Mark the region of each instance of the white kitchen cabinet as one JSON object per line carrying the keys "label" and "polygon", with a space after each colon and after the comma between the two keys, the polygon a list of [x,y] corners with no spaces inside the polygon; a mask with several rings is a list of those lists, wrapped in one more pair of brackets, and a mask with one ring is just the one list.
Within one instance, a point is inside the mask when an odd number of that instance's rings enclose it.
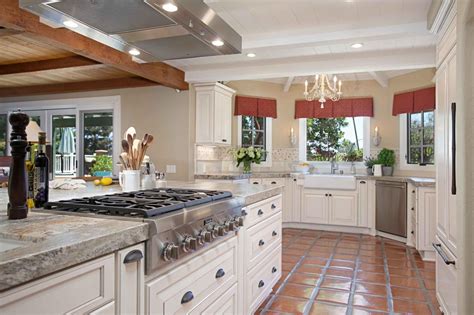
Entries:
{"label": "white kitchen cabinet", "polygon": [[144,257],[144,246],[143,243],[136,245],[119,251],[116,256],[117,276],[117,287],[121,289],[117,293],[116,305],[117,309],[117,314],[144,314],[144,266],[145,262]]}
{"label": "white kitchen cabinet", "polygon": [[357,181],[358,193],[358,214],[357,225],[361,227],[368,227],[369,225],[369,221],[368,223],[369,217],[369,209],[368,202],[369,198],[368,193],[368,187],[369,185],[367,180],[359,180]]}
{"label": "white kitchen cabinet", "polygon": [[227,315],[238,314],[238,285],[234,284],[230,289],[223,293],[219,291],[209,298],[204,301],[189,313],[191,314],[220,314]]}
{"label": "white kitchen cabinet", "polygon": [[436,192],[434,188],[426,187],[417,187],[416,217],[417,215],[416,224],[416,248],[424,259],[434,260],[433,242],[435,241],[436,229]]}
{"label": "white kitchen cabinet", "polygon": [[224,85],[216,83],[204,84],[195,85],[196,95],[196,143],[208,145],[231,145],[232,134],[232,99],[235,91]]}
{"label": "white kitchen cabinet", "polygon": [[[95,311],[99,314],[108,314],[113,306],[108,303],[114,302],[115,284],[115,255],[111,254],[38,280],[0,294],[0,314],[63,314],[67,313],[82,314],[87,314]],[[106,308],[101,311],[98,310],[103,306]]]}
{"label": "white kitchen cabinet", "polygon": [[328,224],[336,225],[357,226],[358,216],[358,204],[357,191],[322,190],[314,189],[305,189],[303,193],[303,200],[301,216],[301,222],[305,223]]}

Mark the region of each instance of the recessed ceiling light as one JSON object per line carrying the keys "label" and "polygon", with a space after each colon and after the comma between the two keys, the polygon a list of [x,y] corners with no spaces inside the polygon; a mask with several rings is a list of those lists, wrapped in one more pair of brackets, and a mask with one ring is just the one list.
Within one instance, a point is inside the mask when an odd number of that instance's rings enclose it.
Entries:
{"label": "recessed ceiling light", "polygon": [[178,7],[174,4],[170,2],[163,4],[162,7],[165,11],[170,12],[176,12],[178,9]]}
{"label": "recessed ceiling light", "polygon": [[224,44],[224,42],[222,40],[218,39],[214,40],[212,42],[213,45],[219,47],[219,46],[223,46]]}
{"label": "recessed ceiling light", "polygon": [[363,44],[361,43],[355,43],[351,45],[351,47],[357,49],[363,47]]}
{"label": "recessed ceiling light", "polygon": [[133,48],[129,50],[129,54],[135,56],[136,56],[140,55],[140,51],[135,48]]}
{"label": "recessed ceiling light", "polygon": [[254,53],[247,53],[247,57],[252,58],[256,57],[256,54]]}
{"label": "recessed ceiling light", "polygon": [[73,28],[77,28],[78,26],[79,25],[75,22],[71,20],[65,20],[63,23],[63,25],[67,26],[65,27]]}

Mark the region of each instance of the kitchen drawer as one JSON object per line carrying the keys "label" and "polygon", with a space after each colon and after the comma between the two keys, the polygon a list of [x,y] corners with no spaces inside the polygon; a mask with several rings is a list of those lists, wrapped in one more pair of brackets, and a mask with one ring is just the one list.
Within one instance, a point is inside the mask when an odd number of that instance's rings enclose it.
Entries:
{"label": "kitchen drawer", "polygon": [[248,228],[268,218],[274,214],[282,210],[282,196],[278,194],[278,196],[267,199],[258,203],[252,204],[244,208],[247,213],[245,221],[245,226]]}
{"label": "kitchen drawer", "polygon": [[97,309],[102,306],[113,301],[115,289],[115,258],[114,253],[101,258],[85,263],[58,273],[5,292],[0,294],[0,314],[63,314],[67,313],[78,314],[86,314]]}
{"label": "kitchen drawer", "polygon": [[214,292],[218,291],[223,292],[237,282],[237,237],[233,237],[222,244],[208,250],[199,256],[172,270],[166,274],[146,284],[146,310],[147,314],[187,314]]}
{"label": "kitchen drawer", "polygon": [[190,314],[194,315],[203,314],[220,314],[227,315],[238,314],[238,299],[237,301],[238,293],[238,284],[236,283],[229,289],[223,293],[220,291],[215,292],[213,295],[204,301],[194,309],[192,311]]}
{"label": "kitchen drawer", "polygon": [[247,312],[251,314],[255,311],[271,292],[272,288],[281,276],[281,246],[279,246],[274,250],[252,270],[247,275],[246,286],[244,292],[246,296],[246,305],[250,306]]}
{"label": "kitchen drawer", "polygon": [[276,245],[281,243],[282,215],[280,212],[266,220],[248,229],[245,234],[245,243],[246,245],[244,249],[247,269],[251,269],[258,262],[270,252]]}
{"label": "kitchen drawer", "polygon": [[262,180],[262,184],[267,185],[279,185],[284,186],[285,184],[285,179],[283,178],[265,178],[263,179]]}
{"label": "kitchen drawer", "polygon": [[[439,253],[436,253],[435,263],[436,265],[436,295],[440,305],[442,307],[444,314],[457,314],[457,269],[456,265],[450,264],[446,264],[444,260]],[[441,245],[441,251],[446,255],[448,260],[456,260],[454,256],[444,244],[436,238],[436,242]]]}

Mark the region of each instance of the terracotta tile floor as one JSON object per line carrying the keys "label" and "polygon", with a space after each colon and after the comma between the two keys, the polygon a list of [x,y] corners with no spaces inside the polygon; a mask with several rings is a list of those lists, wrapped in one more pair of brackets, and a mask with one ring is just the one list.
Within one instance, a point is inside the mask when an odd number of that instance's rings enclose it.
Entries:
{"label": "terracotta tile floor", "polygon": [[261,306],[256,314],[379,314],[383,313],[426,314],[439,314],[438,303],[433,299],[435,286],[435,274],[434,263],[423,262],[416,250],[405,245],[385,238],[354,234],[296,229],[283,229],[283,254],[282,277],[275,286],[272,294]]}

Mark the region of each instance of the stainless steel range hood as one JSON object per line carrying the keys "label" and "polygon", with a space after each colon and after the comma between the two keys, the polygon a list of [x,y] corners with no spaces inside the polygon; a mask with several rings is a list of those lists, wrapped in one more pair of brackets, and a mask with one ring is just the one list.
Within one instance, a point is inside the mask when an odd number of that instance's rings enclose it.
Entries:
{"label": "stainless steel range hood", "polygon": [[[39,16],[42,21],[50,26],[65,27],[63,22],[70,21],[68,28],[76,32],[119,50],[127,52],[134,48],[141,53],[135,57],[139,61],[146,62],[240,53],[242,44],[241,36],[236,32],[209,7],[201,0],[19,0],[20,7]],[[178,7],[176,12],[168,12],[163,9],[163,5],[171,3]],[[220,46],[212,45],[214,40],[219,40],[224,43]]]}

